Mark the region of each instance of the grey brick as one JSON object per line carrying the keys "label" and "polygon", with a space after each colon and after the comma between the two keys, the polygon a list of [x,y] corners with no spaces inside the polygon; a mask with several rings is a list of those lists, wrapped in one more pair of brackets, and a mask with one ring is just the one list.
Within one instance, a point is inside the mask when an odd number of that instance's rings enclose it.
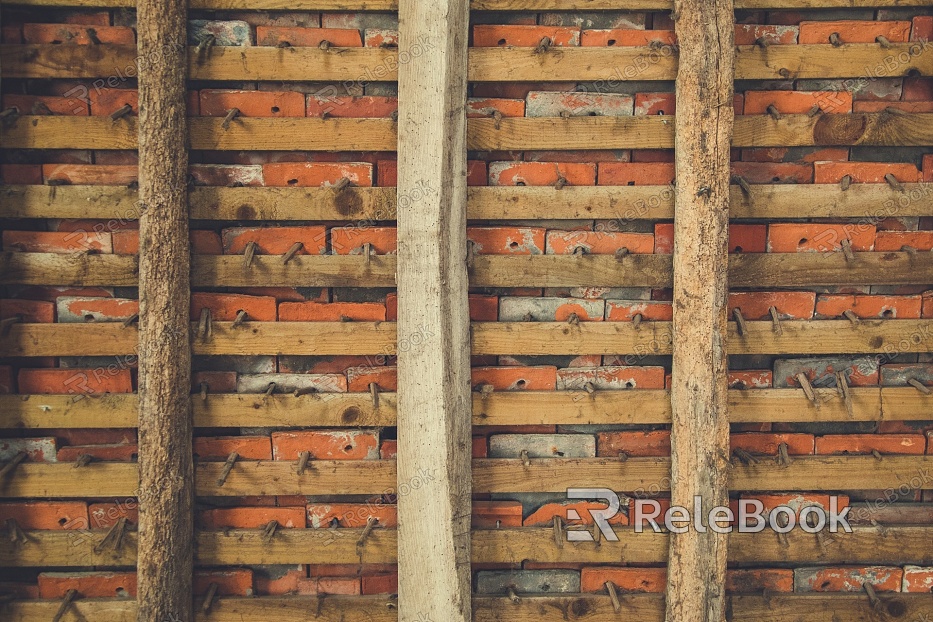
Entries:
{"label": "grey brick", "polygon": [[580,588],[580,575],[579,571],[563,570],[495,570],[493,571],[480,571],[476,573],[477,593],[484,594],[505,594],[511,588],[518,594],[579,593]]}
{"label": "grey brick", "polygon": [[489,436],[489,458],[519,458],[523,450],[528,452],[528,458],[583,458],[596,456],[596,442],[593,436],[583,435],[530,434],[504,434]]}

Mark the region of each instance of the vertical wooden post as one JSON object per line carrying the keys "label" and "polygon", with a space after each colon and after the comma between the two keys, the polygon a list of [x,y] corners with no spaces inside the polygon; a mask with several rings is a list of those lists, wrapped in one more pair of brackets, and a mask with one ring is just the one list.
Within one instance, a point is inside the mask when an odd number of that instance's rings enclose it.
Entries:
{"label": "vertical wooden post", "polygon": [[139,190],[141,207],[139,277],[140,314],[139,355],[139,429],[140,505],[138,558],[138,622],[192,621],[193,531],[193,506],[194,496],[190,386],[191,353],[189,340],[190,256],[188,233],[187,178],[188,170],[186,107],[185,101],[187,0],[138,0],[139,95]]}
{"label": "vertical wooden post", "polygon": [[[674,268],[672,402],[672,504],[694,509],[694,498],[700,497],[704,524],[712,506],[728,505],[729,429],[727,419],[727,361],[726,350],[730,150],[734,121],[734,6],[732,0],[675,0],[674,19],[680,49],[676,96]],[[691,526],[684,534],[671,534],[666,609],[668,622],[719,622],[724,619],[727,536]]]}
{"label": "vertical wooden post", "polygon": [[398,460],[398,505],[399,621],[470,622],[471,404],[469,382],[470,352],[466,250],[466,103],[469,0],[400,0],[398,191]]}

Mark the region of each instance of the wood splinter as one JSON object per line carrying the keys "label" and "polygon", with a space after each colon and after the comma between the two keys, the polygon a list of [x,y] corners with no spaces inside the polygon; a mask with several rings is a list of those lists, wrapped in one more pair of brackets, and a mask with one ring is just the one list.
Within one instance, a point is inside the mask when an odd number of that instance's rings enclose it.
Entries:
{"label": "wood splinter", "polygon": [[123,539],[126,531],[127,523],[126,517],[121,517],[111,528],[104,537],[99,544],[94,547],[94,553],[99,554],[104,550],[108,548],[118,552],[122,549]]}
{"label": "wood splinter", "polygon": [[19,451],[16,455],[0,468],[0,479],[1,479],[12,473],[20,463],[27,459],[28,454],[24,451]]}
{"label": "wood splinter", "polygon": [[745,320],[742,314],[740,309],[737,307],[733,309],[733,315],[736,322],[738,335],[742,337],[746,336],[747,332],[747,325]]}
{"label": "wood splinter", "polygon": [[604,585],[608,593],[614,612],[617,614],[621,612],[621,603],[618,596],[615,584],[611,581],[606,581]]}
{"label": "wood splinter", "polygon": [[211,582],[208,588],[203,601],[201,609],[205,614],[209,612],[215,599],[219,587],[217,582]]}
{"label": "wood splinter", "polygon": [[264,544],[269,544],[273,539],[280,525],[277,520],[272,520],[267,523],[263,529],[263,533],[262,537]]}
{"label": "wood splinter", "polygon": [[246,311],[241,309],[237,311],[237,314],[232,324],[232,328],[234,329],[246,322],[248,315]]}
{"label": "wood splinter", "polygon": [[78,593],[77,589],[69,589],[64,596],[60,606],[53,618],[51,622],[59,622],[65,614],[72,606],[77,597]]}
{"label": "wood splinter", "polygon": [[912,386],[925,395],[931,395],[933,392],[930,388],[925,385],[918,380],[913,378],[911,378],[906,381],[911,386]]}
{"label": "wood splinter", "polygon": [[217,480],[217,486],[222,487],[225,483],[227,478],[233,469],[236,462],[240,455],[236,452],[231,452],[227,458],[221,473]]}
{"label": "wood splinter", "polygon": [[297,473],[299,476],[303,475],[306,469],[311,457],[311,451],[302,451],[299,457],[297,469]]}
{"label": "wood splinter", "polygon": [[807,399],[816,406],[817,403],[816,396],[812,386],[807,376],[803,372],[796,374],[795,377],[800,385]]}
{"label": "wood splinter", "polygon": [[769,309],[769,313],[771,317],[772,321],[772,327],[773,331],[779,335],[783,335],[783,329],[780,318],[779,312],[775,306],[771,306]]}
{"label": "wood splinter", "polygon": [[228,130],[233,120],[239,116],[240,112],[238,108],[234,107],[229,110],[223,120],[221,127],[224,130]]}
{"label": "wood splinter", "polygon": [[297,242],[291,246],[282,257],[282,264],[285,265],[292,259],[302,250],[304,246],[302,242]]}

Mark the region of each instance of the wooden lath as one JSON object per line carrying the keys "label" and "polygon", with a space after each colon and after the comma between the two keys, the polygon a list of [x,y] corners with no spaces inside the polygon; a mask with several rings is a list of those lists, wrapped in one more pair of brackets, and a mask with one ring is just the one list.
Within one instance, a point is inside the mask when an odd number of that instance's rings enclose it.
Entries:
{"label": "wooden lath", "polygon": [[[191,0],[189,6],[192,10],[345,11],[397,11],[399,0],[251,0],[247,3],[240,3],[233,0]],[[620,10],[619,0],[471,0],[470,9],[474,11],[527,11]],[[735,0],[736,9],[748,10],[759,9],[855,8],[914,7],[929,6],[929,0]],[[136,6],[135,0],[4,0],[1,4],[10,6],[98,7],[116,8]],[[625,0],[624,9],[631,11],[666,11],[673,9],[673,0]]]}
{"label": "wooden lath", "polygon": [[[196,395],[193,401],[194,426],[203,428],[250,427],[390,427],[396,425],[397,397],[394,392],[379,392],[377,406],[369,393],[291,395],[209,394],[202,399]],[[669,391],[638,389],[621,394],[617,391],[599,391],[591,394],[582,390],[500,392],[473,395],[473,426],[631,424],[654,425],[671,423]],[[852,411],[850,415],[837,389],[814,389],[819,408],[798,388],[733,390],[729,391],[729,418],[731,423],[801,423],[855,421],[915,421],[924,419],[933,405],[933,395],[924,394],[912,387],[854,387],[850,389]],[[0,429],[111,428],[134,428],[137,423],[135,394],[83,395],[0,395]]]}
{"label": "wooden lath", "polygon": [[[392,222],[396,217],[396,189],[392,187],[350,187],[338,192],[328,188],[259,187],[194,187],[189,190],[190,218],[194,220],[229,221],[267,220],[276,221],[356,221],[360,227],[383,221]],[[660,220],[673,218],[673,192],[670,186],[567,186],[561,189],[539,186],[483,186],[468,188],[468,219],[476,221],[494,221],[548,219],[583,219]],[[927,216],[930,211],[926,201],[933,193],[927,184],[905,183],[901,192],[885,184],[856,184],[843,191],[838,184],[772,185],[751,185],[747,193],[737,185],[731,186],[731,219],[864,218]],[[131,221],[139,217],[136,190],[120,186],[89,186],[6,185],[0,188],[0,218],[86,218]]]}

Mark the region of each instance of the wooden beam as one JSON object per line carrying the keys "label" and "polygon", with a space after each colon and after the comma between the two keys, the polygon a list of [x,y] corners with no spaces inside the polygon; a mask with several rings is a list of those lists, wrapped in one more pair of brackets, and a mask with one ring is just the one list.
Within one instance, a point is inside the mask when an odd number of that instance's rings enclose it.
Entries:
{"label": "wooden beam", "polygon": [[[525,187],[489,186],[468,188],[468,219],[482,221],[553,219],[601,219],[627,221],[672,219],[674,214],[672,186],[609,186]],[[256,188],[196,187],[189,190],[190,218],[198,220],[357,221],[361,226],[383,221],[390,222],[396,219],[396,189],[391,187],[348,188],[340,192],[318,188]],[[730,219],[851,218],[915,217],[928,215],[929,211],[924,199],[931,196],[930,184],[907,184],[902,193],[886,184],[856,184],[844,191],[836,184],[774,185],[752,185],[748,194],[736,185],[730,186]],[[137,192],[124,186],[85,186],[6,185],[0,188],[0,217],[34,219],[59,218],[90,218],[106,220],[131,221],[138,219]]]}
{"label": "wooden beam", "polygon": [[[417,622],[424,619],[468,622],[471,617],[470,523],[471,489],[470,351],[466,227],[466,139],[467,57],[469,34],[469,0],[399,0],[400,52],[412,60],[399,66],[398,196],[412,199],[398,209],[398,486],[410,484],[410,493],[398,496],[399,618],[402,622]],[[409,483],[424,478],[425,472],[433,475],[432,481],[416,486]]]}
{"label": "wooden beam", "polygon": [[[247,6],[235,0],[190,0],[189,7],[196,10],[313,11],[397,11],[399,0],[298,0],[294,2],[287,0],[250,0]],[[618,0],[470,0],[471,11],[588,11],[619,10],[620,6]],[[736,0],[734,8],[745,10],[778,9],[922,7],[929,6],[929,0]],[[3,0],[2,6],[44,6],[89,8],[94,7],[132,7],[136,4],[135,0]],[[673,0],[626,0],[624,9],[630,11],[666,11],[673,9]]]}

